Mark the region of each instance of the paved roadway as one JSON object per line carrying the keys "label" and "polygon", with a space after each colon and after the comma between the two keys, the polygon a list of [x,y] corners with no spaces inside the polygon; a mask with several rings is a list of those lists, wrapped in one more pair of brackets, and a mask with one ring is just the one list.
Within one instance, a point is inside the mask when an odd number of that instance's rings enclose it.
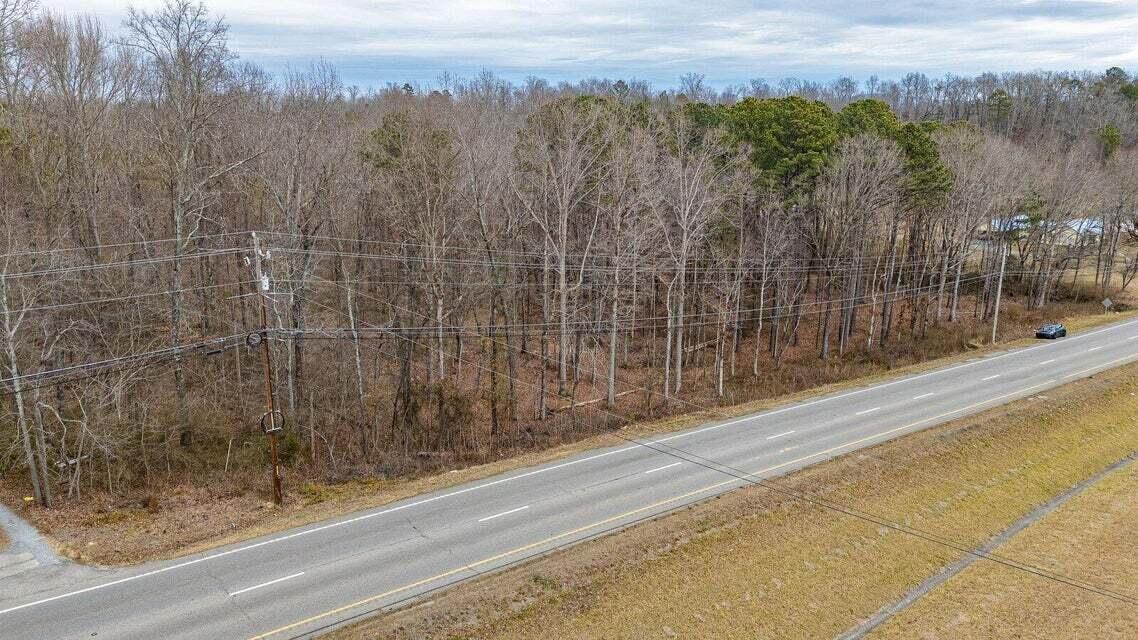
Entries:
{"label": "paved roadway", "polygon": [[5,640],[160,638],[256,639],[305,637],[376,609],[397,604],[424,593],[745,485],[744,481],[703,465],[706,459],[767,478],[1048,389],[1138,359],[1138,320],[1129,320],[1063,339],[998,353],[935,370],[656,438],[649,447],[631,444],[587,452],[552,463],[516,471],[336,519],[169,562],[99,572],[47,590],[0,599],[0,634]]}

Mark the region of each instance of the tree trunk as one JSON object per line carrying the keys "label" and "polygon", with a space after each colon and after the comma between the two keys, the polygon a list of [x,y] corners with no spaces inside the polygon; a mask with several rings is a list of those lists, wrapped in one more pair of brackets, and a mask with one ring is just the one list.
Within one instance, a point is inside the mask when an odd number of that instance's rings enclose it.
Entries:
{"label": "tree trunk", "polygon": [[684,355],[683,351],[684,331],[685,297],[686,292],[685,287],[686,269],[681,267],[678,277],[679,291],[678,289],[676,319],[674,325],[675,342],[674,355],[675,380],[674,385],[674,390],[678,395],[682,386],[682,371]]}
{"label": "tree trunk", "polygon": [[615,406],[616,392],[616,371],[617,349],[617,336],[619,277],[619,270],[615,270],[614,274],[610,318],[607,389],[607,403],[609,407]]}

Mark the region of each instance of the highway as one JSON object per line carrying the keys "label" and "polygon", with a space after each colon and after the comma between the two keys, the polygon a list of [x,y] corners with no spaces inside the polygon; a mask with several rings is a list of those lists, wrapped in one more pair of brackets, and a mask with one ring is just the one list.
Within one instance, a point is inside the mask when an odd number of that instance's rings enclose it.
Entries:
{"label": "highway", "polygon": [[425,593],[744,486],[748,481],[724,472],[725,466],[761,477],[774,476],[1040,392],[1121,364],[1138,360],[1138,320],[1127,320],[1062,339],[987,355],[945,367],[644,440],[586,452],[543,465],[518,470],[335,519],[167,562],[97,572],[64,585],[0,601],[0,635],[6,640],[161,638],[255,639],[307,637],[362,614],[401,603]]}

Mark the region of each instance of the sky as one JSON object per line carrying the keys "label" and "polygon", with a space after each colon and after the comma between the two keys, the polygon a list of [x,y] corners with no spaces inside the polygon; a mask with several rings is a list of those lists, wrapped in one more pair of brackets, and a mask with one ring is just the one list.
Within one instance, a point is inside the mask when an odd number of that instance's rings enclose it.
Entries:
{"label": "sky", "polygon": [[[1103,70],[1114,65],[1138,72],[1138,0],[912,0],[897,2],[870,0],[775,0],[754,3],[731,0],[529,0],[207,0],[206,6],[230,24],[230,44],[243,60],[255,62],[275,73],[304,68],[321,59],[336,65],[345,83],[365,88],[407,82],[430,86],[443,72],[468,77],[486,69],[515,82],[532,75],[555,81],[600,77],[645,79],[658,88],[677,86],[679,77],[688,72],[703,74],[710,85],[744,84],[753,78],[827,80],[846,75],[862,81],[872,75],[892,80],[914,70],[935,76],[950,72],[970,76],[984,71]],[[59,13],[94,13],[113,31],[121,25],[129,5],[145,11],[159,5],[162,0],[40,0],[40,7]]]}

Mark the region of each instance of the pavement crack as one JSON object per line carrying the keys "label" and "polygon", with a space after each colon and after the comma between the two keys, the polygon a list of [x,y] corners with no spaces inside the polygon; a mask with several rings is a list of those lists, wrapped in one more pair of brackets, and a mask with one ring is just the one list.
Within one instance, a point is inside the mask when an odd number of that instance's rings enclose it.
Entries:
{"label": "pavement crack", "polygon": [[249,624],[255,627],[255,622],[239,601],[239,599],[232,596],[222,579],[214,573],[210,567],[206,566],[204,569],[207,576],[212,579],[222,593],[230,608],[238,614]]}

